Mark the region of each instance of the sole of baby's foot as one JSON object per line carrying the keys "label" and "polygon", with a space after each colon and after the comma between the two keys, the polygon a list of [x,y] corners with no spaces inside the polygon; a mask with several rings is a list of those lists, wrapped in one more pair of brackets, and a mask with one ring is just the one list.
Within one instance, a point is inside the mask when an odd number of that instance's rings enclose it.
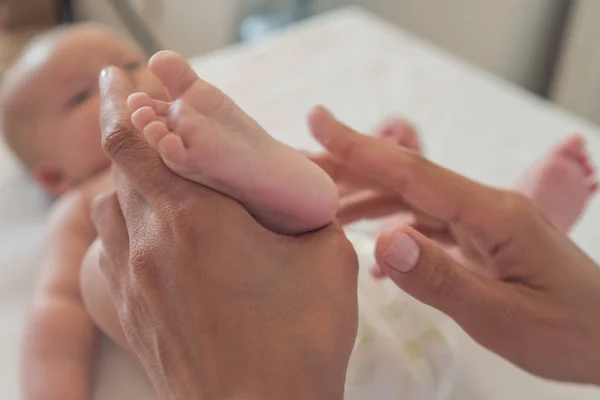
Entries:
{"label": "sole of baby's foot", "polygon": [[580,136],[571,136],[559,143],[545,156],[533,165],[526,173],[517,186],[517,190],[530,198],[535,206],[542,211],[551,222],[560,229],[566,232],[570,230],[583,212],[591,196],[597,191],[598,185],[595,175],[594,168],[586,152],[584,139]]}
{"label": "sole of baby's foot", "polygon": [[405,120],[400,118],[391,118],[382,124],[376,131],[376,136],[383,138],[399,146],[413,150],[419,153],[424,152],[418,132],[412,124]]}
{"label": "sole of baby's foot", "polygon": [[164,51],[156,54],[149,62],[149,67],[167,89],[174,101],[167,103],[151,99],[142,94],[134,94],[129,99],[133,124],[144,133],[148,140],[159,152],[166,165],[176,173],[187,179],[207,186],[239,201],[264,226],[278,233],[289,234],[299,234],[324,226],[333,220],[338,206],[338,194],[334,183],[328,175],[299,152],[273,138],[256,122],[219,89],[198,77],[186,60],[176,53]]}

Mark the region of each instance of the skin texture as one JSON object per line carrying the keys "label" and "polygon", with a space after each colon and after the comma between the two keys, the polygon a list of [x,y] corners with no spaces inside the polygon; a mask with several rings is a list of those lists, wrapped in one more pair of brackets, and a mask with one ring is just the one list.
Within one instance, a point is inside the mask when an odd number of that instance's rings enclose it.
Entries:
{"label": "skin texture", "polygon": [[106,195],[95,207],[94,220],[106,252],[100,251],[97,255],[108,282],[126,338],[146,369],[159,394],[166,399],[289,398],[342,399],[345,374],[357,327],[357,258],[351,246],[336,224],[308,234],[292,237],[275,234],[259,225],[240,204],[207,188],[179,177],[167,168],[155,151],[131,124],[125,102],[129,93],[118,69],[110,68],[102,77],[102,123],[105,149],[115,164],[118,192]]}
{"label": "skin texture", "polygon": [[379,273],[390,278],[402,289],[419,300],[448,314],[476,341],[527,371],[545,378],[583,383],[600,384],[600,344],[600,320],[596,317],[600,304],[600,268],[541,214],[525,196],[512,191],[494,189],[469,180],[431,163],[417,153],[374,138],[360,135],[337,121],[324,108],[316,108],[310,116],[310,125],[315,136],[329,152],[322,163],[337,183],[352,182],[370,192],[363,202],[342,203],[340,214],[351,220],[384,215],[400,210],[412,212],[412,224],[398,226],[381,234],[378,239],[376,251]]}

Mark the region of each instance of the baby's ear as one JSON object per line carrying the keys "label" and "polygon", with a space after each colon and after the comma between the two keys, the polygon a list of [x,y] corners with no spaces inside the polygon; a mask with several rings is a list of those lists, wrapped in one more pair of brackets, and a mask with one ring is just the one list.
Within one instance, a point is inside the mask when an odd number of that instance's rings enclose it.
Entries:
{"label": "baby's ear", "polygon": [[58,168],[46,165],[36,165],[32,170],[32,175],[37,184],[47,193],[54,198],[58,197],[72,187],[72,183],[67,178]]}

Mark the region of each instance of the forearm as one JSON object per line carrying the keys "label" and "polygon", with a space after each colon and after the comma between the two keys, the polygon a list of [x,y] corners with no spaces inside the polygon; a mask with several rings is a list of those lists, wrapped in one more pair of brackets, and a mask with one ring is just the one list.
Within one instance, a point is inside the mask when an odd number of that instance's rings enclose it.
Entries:
{"label": "forearm", "polygon": [[89,398],[91,373],[95,350],[99,335],[82,304],[76,300],[67,298],[56,297],[37,299],[33,306],[25,338],[23,360],[22,383],[25,400],[49,400],[53,399],[62,400],[83,400]]}

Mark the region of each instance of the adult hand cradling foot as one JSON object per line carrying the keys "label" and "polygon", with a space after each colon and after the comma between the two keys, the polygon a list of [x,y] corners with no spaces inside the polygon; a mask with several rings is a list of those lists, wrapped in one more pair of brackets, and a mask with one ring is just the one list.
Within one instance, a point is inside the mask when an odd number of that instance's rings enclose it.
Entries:
{"label": "adult hand cradling foot", "polygon": [[376,274],[387,276],[407,293],[449,315],[479,343],[532,373],[549,379],[600,384],[600,273],[598,266],[537,210],[526,197],[515,192],[495,189],[474,182],[431,163],[417,153],[374,138],[360,135],[338,122],[324,108],[316,108],[309,119],[313,133],[330,153],[317,160],[338,183],[354,182],[370,189],[369,195],[342,205],[340,213],[347,222],[408,209],[416,210],[413,226],[399,226],[382,234],[377,241],[376,256],[380,271]]}
{"label": "adult hand cradling foot", "polygon": [[[251,399],[343,398],[345,371],[356,332],[356,256],[336,223],[296,238],[275,234],[260,225],[238,202],[172,172],[131,123],[126,101],[128,94],[119,71],[111,68],[102,78],[102,121],[105,149],[116,166],[117,190],[98,201],[93,215],[103,247],[96,246],[127,341],[142,362],[160,395],[169,399],[227,399],[241,395]],[[383,193],[379,204],[376,194],[366,199],[365,215],[373,215],[382,206],[418,210],[418,227],[401,226],[379,237],[376,257],[382,272],[414,297],[449,314],[478,342],[535,374],[554,379],[600,384],[600,345],[600,322],[596,315],[600,304],[600,269],[520,195],[483,186],[430,163],[418,155],[381,140],[358,135],[336,121],[323,110],[317,110],[310,119],[314,133],[330,152],[332,178],[350,177]],[[360,204],[353,203],[353,218],[360,218]]]}
{"label": "adult hand cradling foot", "polygon": [[345,372],[356,333],[357,319],[357,260],[350,244],[336,224],[296,237],[280,236],[264,228],[237,202],[208,188],[180,177],[167,168],[158,154],[130,123],[125,78],[116,68],[111,68],[101,77],[103,145],[115,166],[118,190],[97,201],[94,218],[105,251],[100,254],[102,269],[107,279],[127,341],[142,362],[160,395],[170,399],[281,398],[314,398],[331,399],[343,397]]}

